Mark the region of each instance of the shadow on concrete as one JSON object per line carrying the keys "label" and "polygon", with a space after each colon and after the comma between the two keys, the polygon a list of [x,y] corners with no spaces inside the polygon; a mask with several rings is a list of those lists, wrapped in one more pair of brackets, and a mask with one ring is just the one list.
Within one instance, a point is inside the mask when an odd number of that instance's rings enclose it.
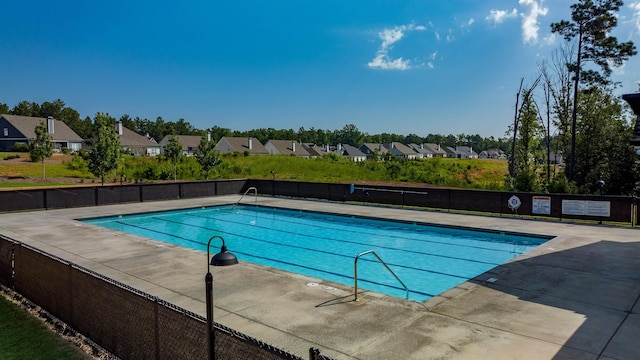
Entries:
{"label": "shadow on concrete", "polygon": [[640,303],[640,242],[618,242],[604,240],[591,244],[531,257],[499,266],[492,275],[497,281],[489,283],[486,276],[471,281],[487,288],[480,291],[495,290],[506,293],[526,302],[510,301],[508,296],[504,304],[491,304],[491,295],[483,305],[496,316],[495,320],[483,319],[491,325],[522,335],[541,339],[562,345],[554,359],[573,359],[580,353],[591,358],[640,359]]}

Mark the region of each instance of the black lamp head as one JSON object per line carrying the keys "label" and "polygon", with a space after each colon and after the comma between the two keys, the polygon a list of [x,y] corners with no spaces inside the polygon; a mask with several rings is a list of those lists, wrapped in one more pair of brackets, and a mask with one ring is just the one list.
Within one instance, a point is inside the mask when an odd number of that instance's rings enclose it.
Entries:
{"label": "black lamp head", "polygon": [[226,246],[223,245],[220,252],[214,255],[211,260],[210,265],[217,266],[225,266],[238,264],[238,260],[236,256],[228,251]]}

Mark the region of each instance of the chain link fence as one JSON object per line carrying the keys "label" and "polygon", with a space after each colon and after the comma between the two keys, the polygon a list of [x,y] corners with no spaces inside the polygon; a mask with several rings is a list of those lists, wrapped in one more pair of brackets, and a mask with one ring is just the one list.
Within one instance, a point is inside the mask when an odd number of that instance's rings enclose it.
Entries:
{"label": "chain link fence", "polygon": [[[204,359],[208,357],[207,344],[208,335],[206,319],[201,316],[88,269],[9,238],[0,235],[0,283],[19,293],[114,355],[123,359]],[[305,359],[214,322],[216,358],[220,360],[235,359],[276,360],[282,359],[299,360]],[[309,358],[315,360],[330,360],[316,349],[310,349]]]}

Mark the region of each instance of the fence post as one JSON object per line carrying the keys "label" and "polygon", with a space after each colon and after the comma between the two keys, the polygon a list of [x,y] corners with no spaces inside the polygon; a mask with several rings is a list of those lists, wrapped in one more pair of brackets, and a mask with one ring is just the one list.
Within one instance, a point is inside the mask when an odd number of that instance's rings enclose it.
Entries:
{"label": "fence post", "polygon": [[154,297],[154,341],[155,359],[158,360],[160,359],[160,336],[159,313],[159,299],[158,297]]}
{"label": "fence post", "polygon": [[320,350],[316,348],[312,347],[309,350],[309,359],[312,360],[319,360],[320,358]]}

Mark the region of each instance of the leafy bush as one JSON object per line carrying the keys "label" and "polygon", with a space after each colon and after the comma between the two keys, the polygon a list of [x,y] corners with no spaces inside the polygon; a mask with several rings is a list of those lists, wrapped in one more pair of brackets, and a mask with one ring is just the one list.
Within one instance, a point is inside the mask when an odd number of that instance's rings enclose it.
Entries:
{"label": "leafy bush", "polygon": [[87,161],[83,158],[79,156],[73,156],[73,158],[68,162],[64,162],[63,160],[63,164],[65,164],[67,169],[71,170],[88,171],[88,166]]}
{"label": "leafy bush", "polygon": [[30,148],[28,144],[26,143],[20,142],[16,142],[18,143],[14,143],[12,151],[19,152],[29,152]]}

